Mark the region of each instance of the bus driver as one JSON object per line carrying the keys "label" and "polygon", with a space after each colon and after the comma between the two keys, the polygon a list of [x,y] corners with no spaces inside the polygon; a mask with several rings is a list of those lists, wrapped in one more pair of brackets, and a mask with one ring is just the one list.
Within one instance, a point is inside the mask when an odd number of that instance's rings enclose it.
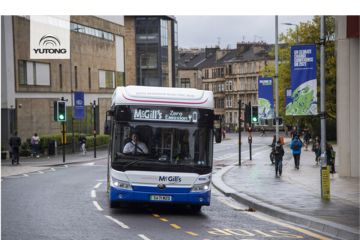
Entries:
{"label": "bus driver", "polygon": [[133,133],[132,136],[132,141],[128,142],[125,146],[123,150],[123,153],[126,154],[138,154],[136,153],[143,154],[148,154],[148,149],[145,143],[139,141],[139,137],[137,133]]}

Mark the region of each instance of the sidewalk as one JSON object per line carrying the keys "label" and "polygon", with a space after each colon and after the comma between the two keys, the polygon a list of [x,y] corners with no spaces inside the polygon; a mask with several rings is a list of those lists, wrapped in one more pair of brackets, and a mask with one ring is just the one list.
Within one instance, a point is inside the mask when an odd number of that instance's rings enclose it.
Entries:
{"label": "sidewalk", "polygon": [[61,153],[57,155],[53,156],[41,156],[40,158],[24,157],[20,157],[20,165],[11,165],[11,159],[1,160],[1,177],[5,177],[39,171],[50,168],[50,167],[59,165],[79,163],[84,163],[102,159],[107,158],[107,149],[101,149],[96,151],[96,158],[94,158],[93,151],[89,151],[86,155],[82,155],[81,153],[77,152],[73,154],[66,154],[65,159],[65,163],[63,163],[63,157]]}
{"label": "sidewalk", "polygon": [[[240,168],[238,165],[229,166],[214,174],[213,183],[220,191],[249,206],[263,212],[289,221],[298,223],[328,234],[345,239],[359,239],[359,178],[341,178],[336,174],[330,175],[331,197],[331,201],[325,201],[321,199],[320,172],[320,167],[315,165],[314,154],[312,151],[302,151],[300,163],[300,170],[294,169],[294,162],[289,147],[285,146],[285,150],[286,154],[283,162],[283,176],[280,178],[275,178],[275,173],[274,166],[270,164],[268,157],[269,151],[254,156],[253,161],[245,160]],[[288,143],[290,139],[286,139]]]}

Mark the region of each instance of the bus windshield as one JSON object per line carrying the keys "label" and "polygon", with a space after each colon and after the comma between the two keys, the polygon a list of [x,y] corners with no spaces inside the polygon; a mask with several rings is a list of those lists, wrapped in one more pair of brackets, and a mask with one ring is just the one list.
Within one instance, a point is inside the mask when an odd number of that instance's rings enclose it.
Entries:
{"label": "bus windshield", "polygon": [[164,166],[179,167],[183,167],[187,169],[192,169],[209,168],[212,164],[212,130],[207,127],[201,127],[189,124],[173,123],[125,122],[116,122],[114,127],[113,150],[112,166],[122,166],[122,170],[137,169],[141,170],[145,166],[155,171],[157,166],[163,170]]}

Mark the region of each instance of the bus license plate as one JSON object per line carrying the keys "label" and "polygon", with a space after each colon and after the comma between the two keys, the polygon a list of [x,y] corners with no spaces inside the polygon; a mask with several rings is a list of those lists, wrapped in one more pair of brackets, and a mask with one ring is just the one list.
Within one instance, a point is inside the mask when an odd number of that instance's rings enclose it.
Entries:
{"label": "bus license plate", "polygon": [[171,201],[172,199],[172,197],[170,196],[152,195],[150,196],[150,200],[155,201]]}

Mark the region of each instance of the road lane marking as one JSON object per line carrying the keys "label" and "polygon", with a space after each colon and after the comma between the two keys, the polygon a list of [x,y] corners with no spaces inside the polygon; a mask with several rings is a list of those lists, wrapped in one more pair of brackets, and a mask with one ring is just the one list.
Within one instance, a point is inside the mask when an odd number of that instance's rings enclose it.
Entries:
{"label": "road lane marking", "polygon": [[103,211],[103,207],[102,209],[100,205],[99,205],[97,201],[93,201],[94,206],[98,209],[96,210]]}
{"label": "road lane marking", "polygon": [[187,231],[186,233],[192,236],[198,236],[198,234],[193,232]]}
{"label": "road lane marking", "polygon": [[159,218],[160,220],[164,222],[168,222],[169,221],[165,218]]}
{"label": "road lane marking", "polygon": [[24,177],[28,177],[30,175],[26,174],[23,174]]}
{"label": "road lane marking", "polygon": [[160,215],[156,214],[153,214],[151,215],[157,218],[160,218]]}
{"label": "road lane marking", "polygon": [[44,174],[44,172],[42,171],[36,171],[40,174]]}
{"label": "road lane marking", "polygon": [[121,222],[118,220],[110,216],[106,215],[105,216],[105,217],[116,223],[116,224],[125,229],[129,229],[130,227],[125,224],[122,222]]}
{"label": "road lane marking", "polygon": [[98,187],[103,183],[99,182],[101,183],[97,183],[94,187],[96,189],[100,188]]}
{"label": "road lane marking", "polygon": [[104,182],[108,180],[105,179],[100,179],[95,181],[99,182]]}
{"label": "road lane marking", "polygon": [[176,229],[181,229],[181,227],[176,224],[170,224],[170,226]]}
{"label": "road lane marking", "polygon": [[92,198],[96,198],[96,191],[94,190],[91,191],[91,196]]}
{"label": "road lane marking", "polygon": [[138,234],[138,236],[144,240],[151,240],[151,239],[142,234]]}
{"label": "road lane marking", "polygon": [[331,240],[331,238],[326,237],[322,235],[318,234],[302,228],[298,227],[282,222],[276,220],[272,218],[260,215],[261,214],[255,213],[245,212],[245,213],[267,222],[273,223],[287,228],[304,234],[315,238],[321,240]]}
{"label": "road lane marking", "polygon": [[57,171],[53,168],[50,168],[50,170],[54,172],[55,171]]}

